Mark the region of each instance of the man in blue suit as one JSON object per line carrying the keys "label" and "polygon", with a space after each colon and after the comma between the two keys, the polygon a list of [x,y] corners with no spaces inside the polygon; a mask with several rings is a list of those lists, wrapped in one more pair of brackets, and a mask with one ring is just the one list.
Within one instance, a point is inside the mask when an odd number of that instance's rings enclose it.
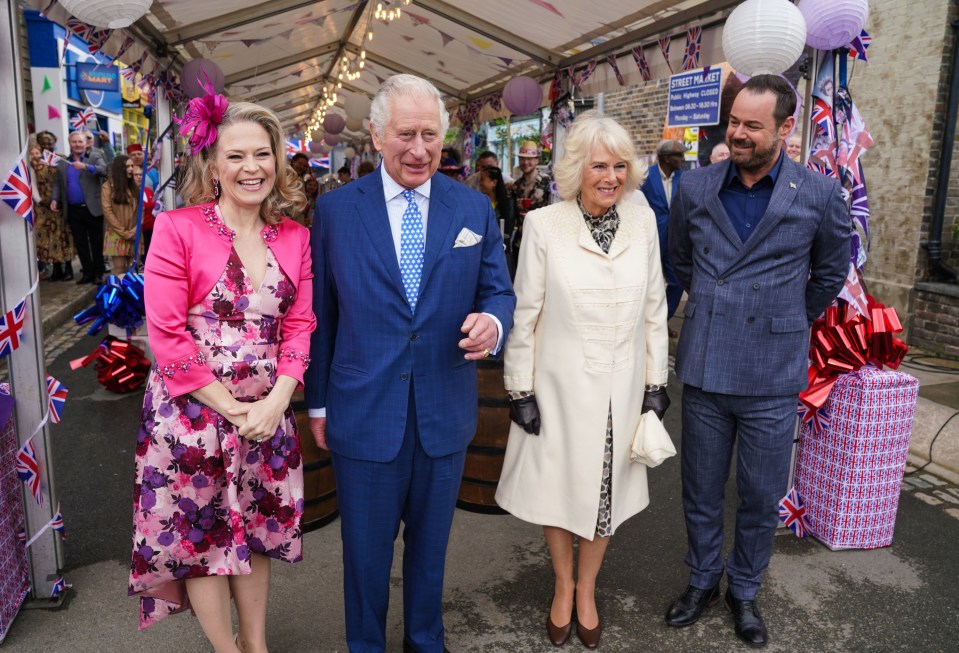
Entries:
{"label": "man in blue suit", "polygon": [[495,214],[486,197],[436,172],[449,119],[439,92],[429,82],[410,75],[396,75],[382,84],[372,104],[370,116],[372,140],[383,158],[380,169],[318,199],[313,229],[314,309],[319,323],[313,335],[305,392],[316,444],[332,452],[342,530],[347,641],[351,653],[383,652],[394,543],[402,520],[405,545],[403,559],[404,652],[437,653],[445,651],[441,606],[446,549],[468,444],[477,425],[477,382],[475,360],[497,354],[511,326],[515,302]]}
{"label": "man in blue suit", "polygon": [[[657,148],[657,163],[650,166],[647,177],[640,189],[656,216],[660,245],[660,253],[664,277],[666,281],[667,319],[671,318],[677,309],[683,293],[683,287],[675,273],[669,257],[667,238],[668,224],[672,199],[676,197],[679,181],[685,166],[685,150],[682,144],[675,140],[663,140]],[[676,337],[673,332],[669,337]]]}
{"label": "man in blue suit", "polygon": [[[689,626],[720,598],[719,583],[725,570],[728,580],[725,602],[733,613],[736,634],[754,648],[767,644],[767,630],[755,603],[771,554],[780,498],[786,493],[799,392],[806,388],[809,326],[840,292],[849,267],[851,222],[837,182],[794,163],[783,154],[783,142],[794,127],[795,93],[787,82],[776,75],[756,75],[746,83],[731,107],[726,139],[732,158],[685,174],[670,212],[669,253],[688,295],[676,358],[676,374],[684,384],[682,454],[683,501],[688,539],[686,563],[691,569],[688,589],[670,606],[665,619],[673,627]],[[726,565],[722,557],[724,491],[735,443],[737,455],[737,487],[739,498],[733,548]]]}

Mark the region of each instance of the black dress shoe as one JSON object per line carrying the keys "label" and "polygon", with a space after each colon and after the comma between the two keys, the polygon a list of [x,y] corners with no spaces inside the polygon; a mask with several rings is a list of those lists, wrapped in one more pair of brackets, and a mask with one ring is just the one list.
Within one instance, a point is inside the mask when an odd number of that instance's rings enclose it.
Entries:
{"label": "black dress shoe", "polygon": [[743,641],[751,647],[760,648],[767,644],[767,631],[764,621],[759,612],[754,600],[737,599],[727,590],[725,597],[725,603],[732,613],[735,621],[735,633]]}
{"label": "black dress shoe", "polygon": [[572,617],[570,620],[564,627],[559,627],[553,624],[551,617],[547,615],[546,627],[548,638],[553,645],[558,647],[564,645],[570,637],[572,630]]}
{"label": "black dress shoe", "polygon": [[93,282],[95,279],[91,276],[86,274],[82,274],[80,278],[76,282],[77,285],[88,284]]}
{"label": "black dress shoe", "polygon": [[[403,653],[418,653],[417,649],[413,647],[412,643],[404,637],[403,644]],[[448,649],[444,645],[444,653],[450,653]]]}
{"label": "black dress shoe", "polygon": [[71,262],[67,262],[62,265],[63,274],[62,279],[64,281],[70,281],[74,279],[74,274]]}
{"label": "black dress shoe", "polygon": [[695,623],[706,609],[713,606],[719,602],[720,596],[718,585],[708,589],[697,588],[690,585],[679,598],[674,601],[666,613],[665,620],[668,625],[674,627],[685,627]]}

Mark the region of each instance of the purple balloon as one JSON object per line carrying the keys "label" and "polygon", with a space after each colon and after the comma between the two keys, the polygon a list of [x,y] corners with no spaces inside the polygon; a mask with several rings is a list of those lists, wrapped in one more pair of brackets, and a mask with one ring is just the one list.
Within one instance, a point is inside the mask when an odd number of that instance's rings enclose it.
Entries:
{"label": "purple balloon", "polygon": [[[342,115],[335,113],[328,113],[323,120],[323,128],[326,134],[339,134],[345,127],[345,120]],[[330,142],[327,138],[328,144]]]}
{"label": "purple balloon", "polygon": [[538,109],[542,100],[542,89],[536,80],[527,76],[518,76],[510,80],[503,89],[502,95],[505,106],[513,115],[526,115],[532,113]]}
{"label": "purple balloon", "polygon": [[324,136],[324,140],[327,145],[331,146],[335,146],[340,142],[341,138],[338,134],[332,134],[328,132]]}
{"label": "purple balloon", "polygon": [[319,141],[311,141],[308,147],[310,151],[315,154],[322,154],[322,143]]}
{"label": "purple balloon", "polygon": [[195,59],[189,61],[184,65],[181,75],[181,89],[191,98],[196,98],[204,95],[206,91],[202,88],[202,84],[206,84],[208,79],[216,93],[222,93],[225,82],[224,73],[216,63],[207,59]]}

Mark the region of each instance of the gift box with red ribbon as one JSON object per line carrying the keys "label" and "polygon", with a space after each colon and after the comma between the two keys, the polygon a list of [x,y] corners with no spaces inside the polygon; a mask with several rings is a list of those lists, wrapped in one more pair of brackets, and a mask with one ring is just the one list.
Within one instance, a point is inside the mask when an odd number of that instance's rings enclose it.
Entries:
{"label": "gift box with red ribbon", "polygon": [[874,548],[891,545],[901,486],[918,395],[919,381],[908,374],[865,365],[855,371],[836,377],[824,406],[830,416],[829,422],[818,430],[809,422],[802,422],[796,465],[795,487],[804,499],[811,532],[831,549]]}
{"label": "gift box with red ribbon", "polygon": [[15,469],[15,459],[18,446],[13,424],[13,401],[6,384],[0,384],[0,643],[4,639],[30,588],[22,496],[22,486]]}

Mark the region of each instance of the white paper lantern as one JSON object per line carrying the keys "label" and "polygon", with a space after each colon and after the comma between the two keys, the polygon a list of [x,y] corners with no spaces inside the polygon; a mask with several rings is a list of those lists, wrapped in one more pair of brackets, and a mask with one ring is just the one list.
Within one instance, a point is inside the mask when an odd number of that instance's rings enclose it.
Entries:
{"label": "white paper lantern", "polygon": [[749,76],[760,74],[780,74],[789,68],[802,54],[806,38],[806,25],[802,14],[797,7],[787,0],[746,0],[731,13],[724,26],[722,43],[725,56],[734,69]]}
{"label": "white paper lantern", "polygon": [[345,124],[347,129],[354,132],[359,131],[363,129],[363,122],[361,118],[348,117]]}
{"label": "white paper lantern", "polygon": [[347,159],[352,159],[356,154],[356,150],[352,147],[346,147],[343,152],[344,157]]}
{"label": "white paper lantern", "polygon": [[153,0],[60,0],[59,5],[79,19],[96,27],[115,29],[128,27],[147,13]]}
{"label": "white paper lantern", "polygon": [[815,49],[830,50],[846,46],[860,34],[869,16],[869,0],[800,0],[798,7],[806,22],[807,28],[806,43]]}
{"label": "white paper lantern", "polygon": [[344,108],[348,117],[355,119],[361,120],[368,117],[372,101],[369,97],[363,94],[355,93],[351,93],[344,98]]}

